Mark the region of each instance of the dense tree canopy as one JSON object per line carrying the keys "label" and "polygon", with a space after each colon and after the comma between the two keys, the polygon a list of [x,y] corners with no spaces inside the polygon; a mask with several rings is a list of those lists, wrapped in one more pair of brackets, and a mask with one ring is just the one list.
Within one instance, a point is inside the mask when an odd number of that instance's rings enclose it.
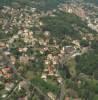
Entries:
{"label": "dense tree canopy", "polygon": [[46,82],[40,78],[34,78],[32,81],[32,83],[39,87],[39,88],[45,92],[50,92],[50,91],[54,93],[54,94],[58,94],[59,90],[59,88],[56,84],[52,84],[49,82],[48,81]]}
{"label": "dense tree canopy", "polygon": [[80,44],[82,47],[86,47],[89,46],[89,41],[85,40],[81,40],[80,43]]}
{"label": "dense tree canopy", "polygon": [[43,11],[50,10],[56,8],[59,3],[62,3],[67,0],[0,0],[0,5],[8,5],[13,3],[14,2],[18,2],[19,4],[32,6],[38,8],[40,10],[45,10]]}
{"label": "dense tree canopy", "polygon": [[53,35],[58,36],[64,36],[65,34],[73,37],[78,37],[82,36],[78,33],[82,32],[85,33],[90,31],[90,29],[86,26],[88,25],[77,16],[73,14],[66,13],[60,12],[56,12],[54,17],[48,16],[47,16],[43,18],[40,19],[44,22],[43,30],[45,30],[50,31]]}
{"label": "dense tree canopy", "polygon": [[79,73],[84,73],[89,75],[93,75],[96,71],[97,69],[98,71],[98,54],[94,52],[90,52],[86,54],[84,54],[81,56],[77,56],[76,59],[77,65],[77,69]]}

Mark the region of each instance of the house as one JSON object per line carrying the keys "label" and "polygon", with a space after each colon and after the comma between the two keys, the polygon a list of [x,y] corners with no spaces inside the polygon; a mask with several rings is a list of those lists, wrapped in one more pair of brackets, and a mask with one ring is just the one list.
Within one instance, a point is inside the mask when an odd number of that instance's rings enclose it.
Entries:
{"label": "house", "polygon": [[4,76],[3,75],[3,72],[1,70],[0,72],[0,77]]}
{"label": "house", "polygon": [[6,46],[6,44],[2,42],[0,42],[0,48],[5,48]]}
{"label": "house", "polygon": [[6,67],[2,69],[3,74],[7,74],[10,70],[11,72],[11,68],[10,67]]}
{"label": "house", "polygon": [[68,97],[65,97],[65,100],[70,100],[70,97],[66,96]]}
{"label": "house", "polygon": [[75,53],[70,57],[75,58],[77,56],[79,56],[83,53],[77,53],[79,52]]}
{"label": "house", "polygon": [[49,93],[47,94],[51,99],[52,100],[56,100],[56,96],[51,92],[47,92]]}
{"label": "house", "polygon": [[77,50],[72,46],[65,46],[61,49],[67,54],[71,54],[75,52]]}
{"label": "house", "polygon": [[13,38],[14,39],[18,39],[20,37],[18,35],[14,35]]}
{"label": "house", "polygon": [[14,83],[6,83],[5,85],[5,89],[6,91],[10,91],[14,86]]}
{"label": "house", "polygon": [[54,76],[54,75],[53,71],[52,71],[48,73],[48,76]]}
{"label": "house", "polygon": [[82,47],[81,52],[83,53],[81,54],[87,53],[90,49],[90,47]]}
{"label": "house", "polygon": [[61,84],[62,83],[62,79],[63,78],[59,77],[57,78],[57,82]]}
{"label": "house", "polygon": [[43,48],[44,51],[48,51],[49,50],[48,47]]}
{"label": "house", "polygon": [[57,56],[53,56],[51,60],[53,65],[59,64],[58,63],[58,57]]}
{"label": "house", "polygon": [[48,73],[48,68],[45,68],[44,71],[46,73]]}
{"label": "house", "polygon": [[16,58],[14,56],[10,56],[11,62],[13,64],[17,63],[16,62]]}
{"label": "house", "polygon": [[39,22],[39,25],[42,26],[44,24],[41,22]]}
{"label": "house", "polygon": [[86,36],[87,40],[94,40],[94,38],[93,34],[87,34]]}
{"label": "house", "polygon": [[19,59],[20,63],[24,63],[24,64],[28,63],[29,59],[30,58],[26,55],[22,56],[21,55]]}
{"label": "house", "polygon": [[20,81],[18,88],[20,91],[22,88],[23,86],[25,88],[27,85],[26,81]]}
{"label": "house", "polygon": [[7,96],[7,94],[4,94],[3,93],[2,98],[6,98]]}
{"label": "house", "polygon": [[47,60],[45,60],[45,64],[48,65],[50,62]]}
{"label": "house", "polygon": [[12,54],[8,51],[5,51],[4,53],[5,55],[9,55]]}
{"label": "house", "polygon": [[58,75],[60,74],[56,73],[54,75],[56,78],[60,76]]}
{"label": "house", "polygon": [[26,47],[24,48],[19,48],[19,50],[17,51],[22,52],[27,52],[28,48]]}
{"label": "house", "polygon": [[46,81],[47,80],[47,76],[44,72],[41,77],[42,79]]}
{"label": "house", "polygon": [[73,40],[72,43],[78,47],[76,48],[80,48],[80,42],[77,40]]}
{"label": "house", "polygon": [[21,48],[19,48],[18,51],[21,52],[24,50]]}
{"label": "house", "polygon": [[20,35],[24,32],[21,30],[20,30],[18,31],[18,35]]}
{"label": "house", "polygon": [[57,61],[55,60],[53,60],[53,65],[56,65],[57,63]]}
{"label": "house", "polygon": [[44,54],[43,50],[40,50],[40,54]]}
{"label": "house", "polygon": [[48,54],[47,59],[52,59],[53,58],[52,54]]}
{"label": "house", "polygon": [[17,100],[28,100],[28,97],[26,96],[22,97],[21,97]]}
{"label": "house", "polygon": [[0,70],[0,76],[6,78],[7,79],[11,78],[12,74],[10,72],[12,71],[10,67],[8,66],[5,67]]}
{"label": "house", "polygon": [[9,79],[12,77],[12,76],[13,75],[8,73],[4,75],[4,78]]}
{"label": "house", "polygon": [[31,61],[35,61],[36,58],[33,56],[32,56],[28,59]]}
{"label": "house", "polygon": [[50,32],[49,31],[45,31],[44,34],[45,37],[49,37],[50,36]]}

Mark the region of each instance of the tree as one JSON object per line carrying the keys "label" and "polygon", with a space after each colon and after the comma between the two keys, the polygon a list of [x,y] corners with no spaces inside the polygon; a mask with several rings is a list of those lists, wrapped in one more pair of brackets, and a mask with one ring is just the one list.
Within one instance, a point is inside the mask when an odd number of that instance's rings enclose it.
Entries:
{"label": "tree", "polygon": [[54,37],[60,37],[58,38],[63,37],[66,35],[76,38],[76,37],[80,38],[82,36],[79,34],[79,30],[77,30],[76,31],[76,27],[80,27],[78,28],[77,29],[85,28],[87,31],[88,29],[85,22],[84,22],[77,16],[73,14],[66,13],[60,12],[56,12],[55,15],[57,16],[53,17],[49,16],[41,18],[41,19],[44,23],[43,27],[42,25],[43,31],[48,31],[52,33],[52,35],[56,36]]}
{"label": "tree", "polygon": [[94,52],[89,52],[80,56],[77,56],[76,59],[76,64],[77,62],[76,67],[78,73],[84,73],[88,75],[93,75],[93,72],[97,70],[98,70],[98,66],[97,68],[98,64],[98,54]]}
{"label": "tree", "polygon": [[4,89],[5,85],[4,87],[4,84],[0,84],[0,90]]}
{"label": "tree", "polygon": [[89,46],[89,41],[85,40],[80,40],[80,44],[82,47],[86,47]]}
{"label": "tree", "polygon": [[98,95],[94,95],[93,100],[98,100]]}
{"label": "tree", "polygon": [[91,46],[96,52],[98,49],[98,41],[94,40],[91,42]]}

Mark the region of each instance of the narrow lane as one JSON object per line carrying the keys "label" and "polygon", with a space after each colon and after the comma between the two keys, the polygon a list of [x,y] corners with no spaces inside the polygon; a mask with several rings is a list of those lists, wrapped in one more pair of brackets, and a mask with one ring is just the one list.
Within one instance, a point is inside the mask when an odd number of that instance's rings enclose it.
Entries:
{"label": "narrow lane", "polygon": [[3,51],[0,50],[1,57],[2,55],[4,59],[5,62],[6,60],[6,64],[9,65],[10,68],[13,69],[14,74],[15,74],[21,79],[25,81],[28,85],[32,85],[32,88],[33,86],[35,90],[39,92],[43,97],[44,95],[45,100],[51,100],[47,95],[42,92],[42,90],[41,90],[36,86],[32,83],[26,79],[18,73],[16,68],[15,67],[10,61],[9,57],[4,54]]}

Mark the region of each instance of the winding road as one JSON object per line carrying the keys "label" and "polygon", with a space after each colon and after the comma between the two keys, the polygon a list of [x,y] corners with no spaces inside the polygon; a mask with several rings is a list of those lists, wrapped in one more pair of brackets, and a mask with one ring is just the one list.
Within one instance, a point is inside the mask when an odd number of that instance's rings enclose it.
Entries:
{"label": "winding road", "polygon": [[[46,95],[48,94],[44,94],[42,91],[42,90],[39,89],[39,88],[29,81],[22,76],[21,77],[20,73],[18,73],[16,68],[15,67],[11,62],[8,56],[7,57],[1,49],[0,51],[0,55],[3,56],[4,61],[6,61],[6,64],[10,66],[9,67],[13,70],[14,74],[16,74],[20,79],[24,80],[27,84],[32,86],[40,95],[44,96],[45,100],[52,100]],[[29,90],[28,89],[28,91],[29,91]]]}

